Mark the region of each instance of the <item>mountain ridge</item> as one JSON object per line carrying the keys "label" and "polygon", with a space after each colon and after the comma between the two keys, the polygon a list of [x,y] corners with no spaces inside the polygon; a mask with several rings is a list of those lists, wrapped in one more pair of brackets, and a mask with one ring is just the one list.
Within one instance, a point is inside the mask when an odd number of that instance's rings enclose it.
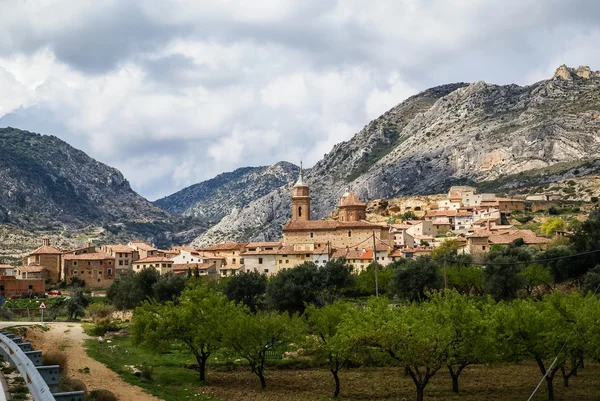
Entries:
{"label": "mountain ridge", "polygon": [[[552,78],[525,86],[488,84],[484,82],[450,84],[429,89],[404,101],[368,124],[350,140],[337,145],[304,176],[311,189],[312,203],[311,214],[316,218],[324,218],[334,209],[340,193],[345,187],[350,187],[364,200],[444,192],[449,185],[467,182],[482,182],[498,179],[505,175],[547,167],[555,164],[587,158],[597,158],[600,149],[600,74],[583,67],[566,70],[570,74],[565,78],[562,65]],[[226,240],[270,240],[279,238],[281,227],[290,215],[289,184],[252,202],[242,210],[235,210],[195,240],[194,244],[203,245]]]}

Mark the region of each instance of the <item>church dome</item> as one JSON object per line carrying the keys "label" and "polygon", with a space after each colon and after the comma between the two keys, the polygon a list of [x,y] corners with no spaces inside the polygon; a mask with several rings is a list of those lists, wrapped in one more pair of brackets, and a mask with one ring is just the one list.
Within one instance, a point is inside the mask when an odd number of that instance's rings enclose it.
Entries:
{"label": "church dome", "polygon": [[360,201],[360,200],[357,196],[357,195],[350,191],[346,191],[341,197],[339,202],[339,206],[343,207],[344,206],[366,206],[366,204]]}

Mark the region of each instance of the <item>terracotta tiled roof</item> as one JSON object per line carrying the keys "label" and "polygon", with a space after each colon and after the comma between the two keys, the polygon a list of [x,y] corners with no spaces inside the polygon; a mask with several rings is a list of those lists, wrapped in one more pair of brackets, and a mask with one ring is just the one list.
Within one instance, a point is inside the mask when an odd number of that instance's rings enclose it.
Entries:
{"label": "terracotta tiled roof", "polygon": [[508,231],[500,232],[492,234],[489,238],[489,242],[495,244],[503,244],[501,245],[509,244],[515,240],[521,238],[527,244],[541,244],[550,242],[551,240],[543,237],[539,237],[534,233],[530,230],[510,230]]}
{"label": "terracotta tiled roof", "polygon": [[433,221],[432,224],[435,225],[451,225],[453,224],[449,222],[437,221]]}
{"label": "terracotta tiled roof", "polygon": [[258,247],[278,247],[280,244],[280,242],[250,242],[245,245],[245,248]]}
{"label": "terracotta tiled roof", "polygon": [[496,201],[511,202],[524,202],[524,200],[523,199],[511,198],[496,198]]}
{"label": "terracotta tiled roof", "polygon": [[152,246],[144,242],[140,241],[133,241],[129,244],[132,246],[141,250],[148,251],[154,251],[157,249]]}
{"label": "terracotta tiled roof", "polygon": [[52,255],[58,254],[62,254],[62,252],[56,248],[52,246],[44,245],[42,245],[35,250],[31,252],[31,255],[42,254],[54,254]]}
{"label": "terracotta tiled roof", "polygon": [[398,230],[403,230],[407,229],[411,227],[411,225],[405,224],[391,224],[390,227],[391,227]]}
{"label": "terracotta tiled roof", "polygon": [[[275,247],[274,249],[268,250],[243,251],[240,255],[242,256],[259,255],[275,255],[280,253],[279,251],[279,247]],[[306,252],[301,252],[304,253]]]}
{"label": "terracotta tiled roof", "polygon": [[191,263],[187,264],[173,264],[172,267],[173,271],[179,270],[183,270],[187,271],[188,268],[192,269],[192,270],[196,268],[201,269],[206,269],[214,266],[214,264],[210,263]]}
{"label": "terracotta tiled roof", "polygon": [[4,269],[13,268],[11,265],[5,264],[0,264],[0,269]]}
{"label": "terracotta tiled roof", "polygon": [[114,260],[115,258],[108,254],[103,252],[95,252],[91,253],[87,253],[75,255],[73,254],[67,254],[63,255],[63,259],[66,260],[108,260],[106,259]]}
{"label": "terracotta tiled roof", "polygon": [[385,226],[365,221],[349,222],[341,222],[330,220],[317,220],[301,221],[297,220],[295,221],[288,221],[283,227],[282,231],[299,231],[322,230],[350,229],[354,228],[373,229],[380,229]]}
{"label": "terracotta tiled roof", "polygon": [[458,211],[460,212],[456,213],[456,217],[471,217],[473,216],[472,213],[468,212],[464,212]]}
{"label": "terracotta tiled roof", "polygon": [[339,203],[339,207],[354,206],[366,206],[366,204],[360,201],[360,200],[357,196],[357,195],[352,192],[346,192],[340,199]]}
{"label": "terracotta tiled roof", "polygon": [[165,257],[146,257],[148,258],[141,259],[133,262],[134,264],[147,263],[155,263],[164,262],[166,263],[171,262],[172,264],[173,260],[172,259]]}
{"label": "terracotta tiled roof", "polygon": [[415,247],[413,248],[405,248],[400,250],[401,253],[431,253],[433,249],[432,247]]}
{"label": "terracotta tiled roof", "polygon": [[226,243],[222,243],[218,244],[205,248],[198,249],[198,251],[205,251],[236,250],[240,250],[245,247],[247,243],[225,242]]}
{"label": "terracotta tiled roof", "polygon": [[32,265],[28,266],[22,266],[18,268],[19,271],[23,273],[23,272],[28,273],[37,273],[41,272],[45,270],[47,271],[48,270],[45,266],[35,265]]}
{"label": "terracotta tiled roof", "polygon": [[288,255],[286,254],[296,255],[307,254],[311,254],[314,252],[310,250],[296,250],[293,245],[289,245],[287,246],[283,246],[278,250],[277,254]]}
{"label": "terracotta tiled roof", "polygon": [[134,252],[134,249],[127,245],[117,244],[108,244],[110,245],[105,245],[106,248],[110,248],[113,252],[120,253],[130,253]]}

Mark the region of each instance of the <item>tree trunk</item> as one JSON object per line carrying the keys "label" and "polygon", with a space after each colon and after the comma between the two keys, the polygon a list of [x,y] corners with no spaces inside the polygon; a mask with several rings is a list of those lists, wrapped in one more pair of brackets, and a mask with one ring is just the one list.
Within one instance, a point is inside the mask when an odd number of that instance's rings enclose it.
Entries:
{"label": "tree trunk", "polygon": [[424,388],[421,386],[417,386],[416,389],[416,401],[423,401],[424,399]]}
{"label": "tree trunk", "polygon": [[264,376],[262,372],[260,372],[256,374],[260,377],[259,378],[261,385],[261,389],[266,389],[266,381]]}
{"label": "tree trunk", "polygon": [[209,357],[211,353],[209,352],[203,352],[199,353],[194,353],[198,366],[199,380],[202,382],[206,382],[206,364]]}
{"label": "tree trunk", "polygon": [[553,381],[553,377],[549,377],[551,376],[549,374],[546,378],[547,386],[548,397],[548,401],[554,401],[555,397],[554,399]]}
{"label": "tree trunk", "polygon": [[465,363],[463,362],[462,364],[458,366],[456,372],[454,370],[452,366],[453,365],[448,365],[448,369],[452,379],[452,391],[456,393],[460,392],[459,391],[459,381],[458,383],[459,376],[462,371],[465,367],[469,365],[469,363]]}
{"label": "tree trunk", "polygon": [[201,382],[206,382],[205,376],[206,374],[206,358],[201,358],[201,360],[199,364],[199,377]]}
{"label": "tree trunk", "polygon": [[338,371],[334,369],[330,369],[335,381],[335,388],[333,396],[334,398],[339,396],[340,390],[340,383],[338,373]]}

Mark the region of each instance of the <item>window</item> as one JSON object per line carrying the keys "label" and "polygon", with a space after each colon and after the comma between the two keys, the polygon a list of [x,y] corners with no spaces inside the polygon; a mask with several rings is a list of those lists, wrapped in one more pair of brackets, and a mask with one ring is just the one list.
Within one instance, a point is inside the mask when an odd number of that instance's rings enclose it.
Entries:
{"label": "window", "polygon": [[283,260],[279,260],[279,264],[282,264],[283,262]]}
{"label": "window", "polygon": [[288,264],[289,264],[289,260],[286,260],[285,263]]}
{"label": "window", "polygon": [[268,273],[270,271],[268,269],[264,269],[264,273]]}
{"label": "window", "polygon": [[101,282],[101,280],[102,279],[98,278],[98,282]]}
{"label": "window", "polygon": [[89,273],[87,274],[92,275],[92,271],[91,270],[87,272]]}
{"label": "window", "polygon": [[77,269],[76,271],[75,269],[73,272],[73,275],[77,275],[78,273]]}
{"label": "window", "polygon": [[113,269],[109,268],[108,270],[107,268],[107,272],[110,277],[113,273]]}
{"label": "window", "polygon": [[28,286],[29,290],[33,290],[33,285],[30,285]]}
{"label": "window", "polygon": [[282,257],[287,257],[289,255],[282,255]]}
{"label": "window", "polygon": [[0,285],[0,291],[4,291],[4,285]]}
{"label": "window", "polygon": [[112,261],[110,261],[109,260],[108,265],[112,265]]}
{"label": "window", "polygon": [[302,217],[302,208],[300,205],[298,208],[298,217]]}
{"label": "window", "polygon": [[312,232],[310,232],[310,238],[313,238],[314,237],[314,233]]}
{"label": "window", "polygon": [[102,271],[98,271],[98,275],[101,276],[102,275]]}
{"label": "window", "polygon": [[306,257],[310,257],[311,255],[310,254],[306,254]]}
{"label": "window", "polygon": [[240,264],[242,264],[243,266],[244,262],[244,258],[240,258]]}
{"label": "window", "polygon": [[74,261],[73,264],[75,266],[77,266],[77,261]]}
{"label": "window", "polygon": [[352,236],[352,232],[350,231],[348,231],[348,237],[351,237]]}
{"label": "window", "polygon": [[263,264],[263,258],[258,258],[258,262],[259,264]]}
{"label": "window", "polygon": [[482,250],[486,250],[486,246],[482,246]]}
{"label": "window", "polygon": [[88,261],[88,265],[91,265],[91,262]]}
{"label": "window", "polygon": [[232,264],[236,264],[236,258],[233,258],[232,260]]}

